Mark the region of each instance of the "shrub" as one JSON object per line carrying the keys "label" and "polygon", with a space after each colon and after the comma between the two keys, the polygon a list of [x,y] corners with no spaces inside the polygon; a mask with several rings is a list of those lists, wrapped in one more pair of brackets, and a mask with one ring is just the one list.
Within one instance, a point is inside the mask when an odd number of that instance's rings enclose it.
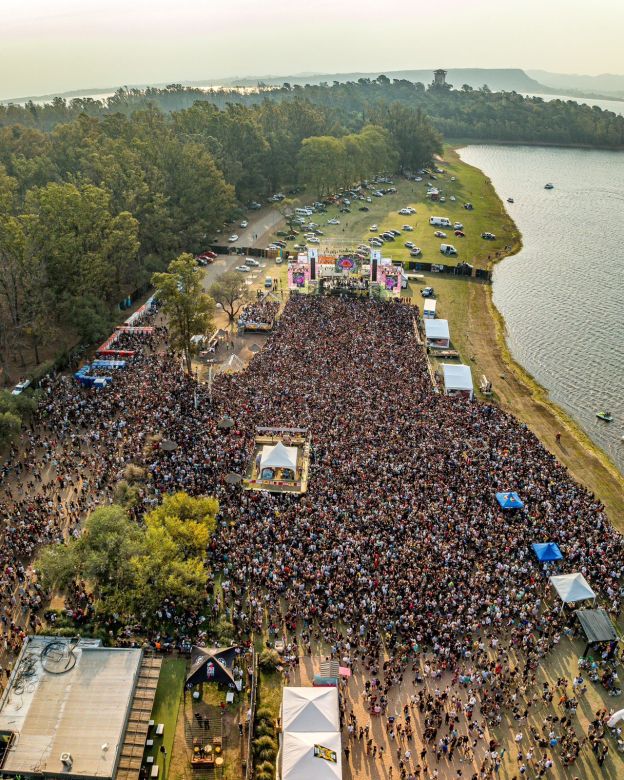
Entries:
{"label": "shrub", "polygon": [[275,671],[277,667],[281,662],[279,654],[274,649],[265,649],[260,653],[259,668],[266,672]]}
{"label": "shrub", "polygon": [[259,707],[256,712],[256,719],[259,723],[263,721],[268,723],[273,724],[274,719],[273,714],[270,708],[266,707]]}
{"label": "shrub", "polygon": [[259,752],[258,757],[261,761],[274,761],[277,754],[277,750],[272,748],[264,748]]}
{"label": "shrub", "polygon": [[271,736],[266,735],[258,738],[254,740],[254,750],[259,753],[261,751],[265,749],[277,750],[276,742]]}
{"label": "shrub", "polygon": [[273,724],[264,720],[260,720],[256,726],[255,733],[259,736],[266,736],[275,737],[275,729]]}

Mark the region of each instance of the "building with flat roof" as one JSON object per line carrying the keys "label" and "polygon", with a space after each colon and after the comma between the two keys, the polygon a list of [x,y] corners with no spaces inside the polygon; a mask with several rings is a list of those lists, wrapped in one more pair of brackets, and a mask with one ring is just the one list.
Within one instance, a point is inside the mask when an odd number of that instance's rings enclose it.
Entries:
{"label": "building with flat roof", "polygon": [[[104,648],[99,640],[79,638],[69,639],[46,636],[33,636],[26,639],[0,702],[0,776],[84,778],[106,778],[138,776],[158,675],[151,675],[148,696],[143,695],[147,687],[139,682],[145,675],[142,650],[134,648]],[[128,737],[136,731],[131,719],[140,724],[136,739],[129,739],[138,749],[132,766],[128,765],[122,774],[122,754],[127,748]],[[137,716],[135,700],[139,693],[142,701]]]}

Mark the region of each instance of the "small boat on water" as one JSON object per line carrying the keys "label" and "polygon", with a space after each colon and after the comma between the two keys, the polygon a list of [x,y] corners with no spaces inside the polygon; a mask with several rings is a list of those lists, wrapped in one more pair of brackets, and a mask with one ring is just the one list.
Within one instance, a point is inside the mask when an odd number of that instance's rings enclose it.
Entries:
{"label": "small boat on water", "polygon": [[507,197],[507,202],[512,204],[514,203],[514,199],[510,197],[508,199]]}
{"label": "small boat on water", "polygon": [[545,183],[544,189],[545,189],[549,190],[554,189],[554,185],[551,183],[547,183],[546,185]]}
{"label": "small boat on water", "polygon": [[596,417],[602,420],[607,422],[611,422],[613,419],[613,417],[610,412],[606,411],[600,411],[596,413]]}

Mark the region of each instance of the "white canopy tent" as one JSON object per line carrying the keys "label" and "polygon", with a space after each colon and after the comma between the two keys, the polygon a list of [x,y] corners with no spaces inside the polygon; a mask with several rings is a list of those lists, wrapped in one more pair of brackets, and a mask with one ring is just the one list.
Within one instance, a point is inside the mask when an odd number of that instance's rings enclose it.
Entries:
{"label": "white canopy tent", "polygon": [[283,732],[335,732],[340,730],[338,692],[335,687],[283,687],[282,713]]}
{"label": "white canopy tent", "polygon": [[282,442],[278,442],[273,446],[269,445],[265,445],[262,449],[260,465],[260,470],[267,468],[285,468],[290,469],[294,472],[296,471],[297,455],[297,447],[286,447]]}
{"label": "white canopy tent", "polygon": [[571,603],[596,598],[596,594],[591,588],[584,577],[581,573],[573,573],[569,574],[551,576],[550,581],[552,585],[557,592],[563,603]]}
{"label": "white canopy tent", "polygon": [[426,338],[428,346],[443,348],[448,348],[450,343],[450,335],[448,321],[444,319],[425,319],[424,321]]}
{"label": "white canopy tent", "polygon": [[459,364],[461,365],[442,364],[444,378],[445,392],[446,395],[460,394],[468,394],[471,399],[473,396],[473,384],[470,366]]}
{"label": "white canopy tent", "polygon": [[282,754],[282,780],[341,780],[342,776],[341,736],[339,732],[314,732],[304,733],[286,732],[283,737]]}

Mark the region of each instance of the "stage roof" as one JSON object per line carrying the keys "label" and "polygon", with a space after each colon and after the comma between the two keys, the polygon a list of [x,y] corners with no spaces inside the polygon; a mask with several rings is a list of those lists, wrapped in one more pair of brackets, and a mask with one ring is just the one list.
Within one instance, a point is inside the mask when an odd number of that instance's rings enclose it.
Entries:
{"label": "stage roof", "polygon": [[262,451],[260,469],[269,468],[287,468],[296,471],[297,457],[297,447],[287,447],[280,441],[273,446],[269,445],[264,445]]}
{"label": "stage roof", "polygon": [[283,692],[282,715],[282,726],[284,732],[331,732],[340,731],[338,693],[335,687],[284,687]]}
{"label": "stage roof", "polygon": [[612,622],[605,610],[601,608],[596,609],[576,610],[575,613],[580,622],[587,639],[587,643],[602,642],[609,642],[619,639]]}
{"label": "stage roof", "polygon": [[[113,778],[126,729],[126,722],[141,665],[142,653],[141,649],[103,648],[99,640],[82,639],[76,644],[58,637],[36,636],[26,640],[0,703],[0,731],[13,732],[16,736],[2,766],[2,773],[56,775],[71,777]],[[59,758],[64,752],[71,755],[72,768],[65,767]]]}

